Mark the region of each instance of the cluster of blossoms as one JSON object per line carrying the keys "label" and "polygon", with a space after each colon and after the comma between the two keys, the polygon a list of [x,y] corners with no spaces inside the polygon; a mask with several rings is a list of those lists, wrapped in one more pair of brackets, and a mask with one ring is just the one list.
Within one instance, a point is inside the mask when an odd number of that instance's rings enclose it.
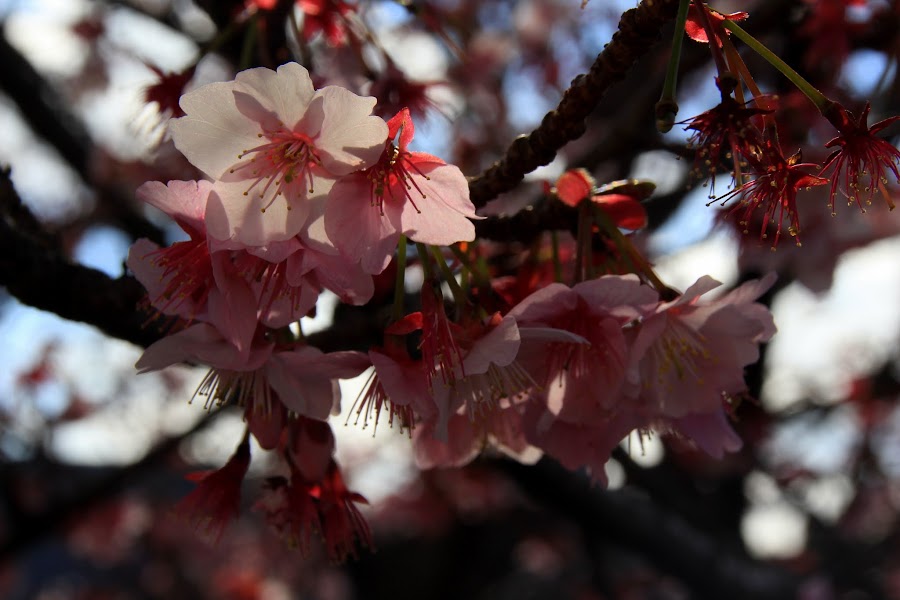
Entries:
{"label": "cluster of blossoms", "polygon": [[[440,248],[474,240],[476,215],[461,170],[436,157],[409,150],[415,127],[405,108],[386,122],[372,114],[376,101],[335,86],[315,89],[305,68],[291,62],[274,71],[262,68],[240,72],[234,81],[207,85],[181,97],[183,116],[169,122],[175,146],[208,178],[200,181],[146,182],[137,196],[174,218],[189,238],[162,249],[145,239],[133,245],[127,264],[148,291],[149,305],[173,324],[170,334],[148,348],[136,366],[145,372],[184,362],[203,364],[211,368],[195,394],[209,406],[234,405],[242,409],[248,432],[225,467],[201,477],[197,489],[181,503],[182,512],[215,539],[238,511],[241,486],[250,461],[249,437],[280,457],[283,471],[268,480],[255,507],[290,544],[308,550],[313,533],[322,536],[332,559],[342,560],[371,538],[357,505],[365,499],[348,489],[334,457],[334,436],[326,419],[341,412],[339,381],[372,369],[368,382],[346,417],[365,424],[382,416],[409,432],[420,467],[463,465],[489,445],[525,461],[548,454],[570,468],[587,467],[597,481],[605,481],[603,467],[615,446],[634,429],[670,432],[691,440],[714,457],[741,446],[725,417],[731,399],[744,393],[743,368],[758,358],[757,346],[775,332],[770,314],[756,299],[773,283],[771,278],[747,283],[711,303],[699,299],[719,283],[704,277],[682,295],[646,283],[626,269],[606,269],[617,274],[593,277],[593,265],[583,265],[572,287],[553,279],[535,278],[511,291],[490,280],[471,295],[461,288]],[[365,353],[349,351],[325,353],[305,343],[295,326],[327,288],[347,304],[366,304],[374,294],[373,278],[396,260],[401,283],[407,238],[418,245],[417,258],[426,274],[419,311],[404,314],[401,298],[395,299],[395,320],[384,331],[383,344]],[[621,227],[636,229],[646,225],[646,213],[628,193],[639,187],[631,184],[600,190],[578,174],[561,179],[556,194],[566,204],[602,209]],[[450,319],[435,265],[457,300]],[[485,312],[491,295],[504,297],[502,311]],[[590,246],[595,230],[588,221],[579,244]]]}
{"label": "cluster of blossoms", "polygon": [[[760,239],[766,239],[773,228],[772,249],[776,247],[785,229],[800,244],[800,221],[796,196],[800,190],[830,184],[828,205],[833,216],[837,199],[843,196],[849,205],[855,204],[864,212],[878,192],[892,210],[894,203],[888,185],[893,181],[900,184],[900,150],[875,135],[900,118],[892,117],[869,126],[867,120],[870,108],[868,104],[855,116],[839,103],[828,98],[734,23],[748,18],[748,13],[721,14],[700,2],[692,2],[686,16],[685,31],[693,40],[708,44],[718,69],[717,84],[721,92],[721,104],[683,123],[691,134],[689,142],[696,152],[694,171],[698,175],[709,170],[712,184],[710,198],[726,203],[737,200],[728,213],[737,215],[739,227],[746,233],[758,227]],[[780,143],[775,120],[776,98],[762,94],[729,37],[732,32],[736,34],[792,81],[839,133],[824,147],[835,148],[816,174],[817,163],[802,163],[799,151],[787,158]],[[825,2],[808,25],[817,27],[838,17],[843,25],[844,1]],[[718,197],[715,191],[715,174],[724,159],[731,161],[733,189]],[[670,98],[660,102],[660,111],[667,111],[677,104]],[[842,59],[847,49],[834,48],[834,58]],[[754,95],[749,101],[744,99],[745,87]]]}
{"label": "cluster of blossoms", "polygon": [[[147,289],[152,308],[176,320],[177,330],[148,348],[136,366],[144,372],[183,362],[200,363],[212,368],[196,393],[209,405],[235,404],[242,407],[249,431],[263,449],[279,451],[290,473],[267,492],[288,504],[277,511],[270,498],[261,510],[279,520],[279,530],[298,543],[316,530],[324,534],[333,557],[340,560],[353,548],[352,539],[367,540],[368,532],[353,503],[363,499],[347,490],[332,456],[333,440],[326,418],[341,406],[337,379],[354,377],[371,365],[366,355],[356,352],[323,353],[295,336],[290,326],[314,309],[319,294],[326,288],[348,303],[365,304],[374,295],[373,275],[385,269],[401,234],[421,243],[444,244],[474,240],[474,211],[462,173],[436,157],[407,150],[415,131],[408,112],[403,111],[387,122],[371,114],[376,101],[336,86],[315,90],[305,68],[291,62],[274,71],[262,68],[241,72],[234,81],[207,85],[181,97],[184,116],[169,123],[175,146],[209,179],[196,181],[147,182],[138,191],[138,198],[170,215],[190,238],[164,248],[142,239],[130,251],[127,265]],[[217,536],[235,513],[239,489],[250,458],[246,440],[225,468],[203,480],[188,504],[192,516],[206,503],[209,530]]]}

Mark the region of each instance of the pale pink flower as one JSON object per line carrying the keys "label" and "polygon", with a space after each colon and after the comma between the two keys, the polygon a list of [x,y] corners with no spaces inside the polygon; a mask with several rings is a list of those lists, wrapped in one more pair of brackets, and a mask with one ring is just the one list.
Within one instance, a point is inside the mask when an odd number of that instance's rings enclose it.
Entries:
{"label": "pale pink flower", "polygon": [[673,419],[662,425],[663,430],[670,430],[680,436],[688,439],[705,452],[716,459],[721,459],[726,452],[737,452],[742,446],[742,441],[729,423],[724,409],[720,407],[719,409],[708,413],[695,413],[677,419]]}
{"label": "pale pink flower", "polygon": [[199,362],[212,367],[195,394],[205,398],[207,404],[234,403],[267,414],[271,413],[276,402],[280,402],[292,413],[322,420],[326,419],[340,404],[340,389],[336,380],[356,376],[368,367],[369,363],[364,354],[350,351],[325,354],[313,347],[299,346],[285,350],[277,349],[260,334],[256,336],[254,345],[249,354],[240,351],[217,329],[209,324],[201,323],[158,341],[146,349],[136,365],[140,373],[162,369],[167,366],[183,362]]}
{"label": "pale pink flower", "polygon": [[364,273],[358,263],[352,263],[336,253],[322,251],[323,246],[309,247],[298,236],[285,241],[272,243],[267,246],[233,251],[231,260],[235,270],[240,273],[255,296],[259,321],[270,328],[281,328],[305,316],[313,309],[322,290],[327,289],[335,293],[343,303],[358,305],[364,304],[370,300],[374,291],[374,283],[371,275]]}
{"label": "pale pink flower", "polygon": [[298,234],[307,222],[314,201],[327,195],[335,178],[369,167],[376,162],[383,151],[387,128],[383,120],[371,114],[376,99],[357,96],[345,89],[331,86],[315,91],[306,69],[295,63],[287,63],[274,71],[264,68],[255,68],[238,73],[234,81],[215,83],[199,88],[183,96],[180,104],[186,116],[169,122],[176,148],[216,183],[207,208],[206,219],[210,235],[219,240],[233,240],[249,246],[261,246],[273,241],[286,240]]}
{"label": "pale pink flower", "polygon": [[654,314],[643,320],[633,341],[626,397],[638,400],[637,410],[643,410],[647,416],[679,418],[698,413],[710,413],[721,409],[723,399],[746,390],[743,373],[744,367],[759,360],[759,343],[769,340],[776,331],[772,317],[766,307],[754,301],[774,284],[775,275],[771,274],[763,279],[747,282],[721,298],[704,304],[698,302],[700,296],[721,284],[708,276],[701,278],[676,300],[660,304]]}
{"label": "pale pink flower", "polygon": [[463,414],[473,421],[481,419],[495,411],[525,401],[539,385],[533,378],[529,370],[516,359],[521,348],[531,343],[556,343],[561,345],[588,344],[585,339],[565,331],[544,327],[520,327],[512,316],[501,317],[498,313],[483,323],[474,323],[465,328],[459,328],[456,337],[463,354],[461,364],[451,366],[455,370],[449,377],[432,380],[432,392],[437,411],[437,421],[434,427],[435,437],[442,441],[447,441],[449,419],[456,414]]}
{"label": "pale pink flower", "polygon": [[604,467],[617,445],[633,430],[647,425],[638,416],[630,411],[619,412],[601,421],[590,424],[563,421],[538,403],[529,403],[523,417],[523,426],[528,442],[540,449],[569,469],[586,468],[592,480],[604,486],[608,483]]}
{"label": "pale pink flower", "polygon": [[571,288],[554,283],[531,294],[509,312],[520,325],[541,325],[567,331],[586,339],[590,344],[553,343],[541,346],[522,361],[539,378],[549,410],[558,418],[571,423],[588,423],[599,425],[618,409],[620,393],[629,359],[629,349],[622,327],[650,312],[658,300],[656,292],[641,283],[635,275],[619,276],[612,275],[580,283]]}
{"label": "pale pink flower", "polygon": [[435,434],[436,421],[426,421],[415,430],[413,438],[416,464],[421,469],[440,467],[459,467],[468,464],[486,448],[493,448],[524,463],[532,463],[541,457],[541,452],[529,444],[523,429],[521,407],[505,402],[503,406],[487,411],[473,420],[468,414],[458,413],[449,418],[447,440],[440,440]]}
{"label": "pale pink flower", "polygon": [[437,413],[433,402],[423,361],[411,359],[406,351],[393,345],[386,345],[386,347],[373,349],[367,353],[374,369],[349,412],[347,422],[355,415],[354,424],[362,420],[362,428],[366,427],[370,419],[374,421],[374,427],[377,429],[382,409],[388,411],[388,424],[391,428],[396,418],[400,431],[414,429],[417,419],[428,419]]}
{"label": "pale pink flower", "polygon": [[435,245],[449,245],[457,242],[474,240],[475,232],[471,219],[477,219],[474,206],[470,201],[467,180],[459,169],[432,155],[407,150],[414,133],[414,126],[408,110],[404,108],[388,122],[388,139],[378,162],[367,169],[342,178],[331,189],[325,214],[325,225],[328,236],[349,259],[360,261],[365,272],[380,273],[388,266],[401,233],[416,242]]}
{"label": "pale pink flower", "polygon": [[340,410],[341,391],[337,380],[353,378],[361,373],[370,365],[365,354],[353,351],[334,352],[326,354],[310,346],[301,346],[288,351],[276,352],[265,368],[268,381],[283,403],[291,412],[315,419],[324,420],[331,414],[338,414]]}
{"label": "pale pink flower", "polygon": [[211,184],[204,181],[170,181],[167,185],[157,182],[146,182],[137,191],[138,198],[161,210],[173,218],[191,238],[162,249],[147,239],[138,240],[130,249],[127,264],[136,277],[147,290],[151,306],[165,314],[212,323],[221,331],[228,332],[230,342],[239,350],[249,352],[252,338],[256,329],[256,309],[251,288],[234,268],[229,252],[215,250],[207,236],[203,219]]}

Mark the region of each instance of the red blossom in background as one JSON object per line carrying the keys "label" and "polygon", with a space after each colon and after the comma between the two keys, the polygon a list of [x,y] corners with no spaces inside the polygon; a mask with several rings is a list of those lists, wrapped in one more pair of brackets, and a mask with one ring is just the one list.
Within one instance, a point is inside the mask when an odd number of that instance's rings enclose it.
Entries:
{"label": "red blossom in background", "polygon": [[874,135],[900,119],[896,116],[885,119],[869,127],[866,122],[871,106],[867,103],[856,120],[843,106],[834,103],[827,115],[841,134],[825,144],[828,148],[839,146],[825,161],[821,174],[831,171],[830,209],[835,213],[835,197],[839,190],[848,200],[848,205],[855,203],[865,212],[864,204],[871,204],[875,191],[879,190],[890,208],[895,206],[890,194],[884,187],[890,182],[887,175],[891,174],[896,182],[900,184],[900,172],[898,166],[900,151],[887,141]]}
{"label": "red blossom in background", "polygon": [[187,85],[194,76],[195,66],[190,67],[182,71],[174,73],[164,71],[153,65],[147,64],[157,77],[157,82],[144,89],[144,101],[148,104],[156,104],[161,115],[174,118],[181,117],[185,114],[179,103],[180,98],[183,94]]}
{"label": "red blossom in background", "polygon": [[321,32],[330,46],[341,46],[347,42],[348,26],[347,16],[355,12],[355,7],[341,0],[298,0],[297,4],[304,14],[302,29],[304,40],[308,42]]}

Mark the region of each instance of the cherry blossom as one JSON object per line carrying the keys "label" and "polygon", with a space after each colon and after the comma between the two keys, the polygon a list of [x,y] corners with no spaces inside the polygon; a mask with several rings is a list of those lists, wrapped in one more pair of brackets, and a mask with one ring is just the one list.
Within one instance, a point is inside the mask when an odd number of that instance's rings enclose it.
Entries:
{"label": "cherry blossom", "polygon": [[212,472],[193,474],[191,478],[198,481],[197,487],[176,506],[176,513],[183,517],[212,542],[218,542],[227,526],[238,516],[240,505],[240,492],[242,483],[250,464],[250,450],[248,438],[245,436],[235,453],[221,469]]}
{"label": "cherry blossom", "polygon": [[388,140],[377,163],[365,170],[340,179],[331,190],[325,214],[325,226],[328,236],[349,259],[360,261],[365,272],[379,273],[387,267],[401,233],[416,242],[435,245],[448,245],[461,241],[473,241],[475,236],[474,224],[469,219],[477,219],[474,206],[470,201],[467,181],[459,169],[432,155],[410,151],[408,147],[414,136],[414,126],[408,109],[403,109],[388,122]]}
{"label": "cherry blossom", "polygon": [[164,338],[147,348],[136,365],[140,372],[154,371],[181,362],[200,362],[212,368],[197,390],[197,396],[204,397],[207,404],[233,403],[269,414],[276,402],[280,402],[292,413],[318,419],[326,419],[340,402],[340,391],[336,379],[355,377],[369,365],[364,355],[358,352],[347,351],[325,354],[315,348],[302,345],[286,349],[277,348],[258,333],[250,353],[242,352],[212,325],[201,323]]}
{"label": "cherry blossom", "polygon": [[573,423],[597,423],[604,420],[617,409],[620,389],[624,382],[629,361],[629,350],[623,328],[627,323],[650,313],[658,298],[656,292],[640,283],[635,275],[623,276],[607,276],[580,283],[571,288],[561,284],[551,284],[527,297],[508,314],[522,325],[553,327],[573,333],[587,340],[591,344],[551,344],[541,347],[539,353],[527,362],[532,372],[537,373],[545,395],[548,408],[557,418]]}
{"label": "cherry blossom", "polygon": [[703,304],[698,302],[700,297],[721,284],[707,275],[702,277],[675,300],[661,303],[653,314],[643,319],[632,343],[624,393],[626,398],[640,400],[633,408],[651,417],[657,415],[678,419],[691,414],[708,413],[721,409],[723,400],[746,390],[743,368],[759,359],[759,343],[769,340],[775,332],[772,316],[764,306],[754,301],[773,285],[776,277],[772,274],[761,280],[749,281],[719,299]]}
{"label": "cherry blossom", "polygon": [[371,115],[376,99],[357,96],[343,88],[331,86],[315,91],[306,69],[295,63],[288,63],[275,70],[256,68],[239,72],[234,81],[209,84],[184,95],[180,104],[186,115],[170,123],[174,144],[191,162],[216,182],[207,207],[206,220],[210,235],[218,240],[233,240],[249,246],[261,246],[296,236],[315,212],[314,203],[324,201],[335,179],[375,164],[384,148],[388,128],[380,118]]}
{"label": "cherry blossom", "polygon": [[825,147],[838,147],[828,158],[823,166],[822,173],[832,170],[829,206],[834,214],[836,193],[839,189],[847,198],[850,205],[854,202],[865,212],[864,204],[869,205],[877,189],[892,210],[895,206],[890,194],[885,188],[889,175],[895,182],[900,183],[900,171],[898,167],[900,151],[889,142],[874,135],[900,119],[900,115],[891,117],[869,126],[866,121],[871,107],[868,103],[856,119],[841,105],[833,102],[826,114],[841,134],[828,142]]}

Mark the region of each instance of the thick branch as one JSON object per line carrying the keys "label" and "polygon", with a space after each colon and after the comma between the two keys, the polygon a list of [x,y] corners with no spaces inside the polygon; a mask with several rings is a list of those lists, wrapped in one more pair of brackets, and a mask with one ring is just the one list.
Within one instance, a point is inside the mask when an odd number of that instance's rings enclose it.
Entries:
{"label": "thick branch", "polygon": [[564,95],[557,108],[546,115],[538,128],[529,134],[516,138],[507,151],[506,155],[483,174],[472,179],[469,184],[470,196],[476,207],[481,207],[500,194],[508,191],[521,181],[525,174],[551,162],[560,148],[583,135],[586,129],[585,121],[612,84],[622,79],[637,59],[645,53],[658,38],[662,27],[673,18],[678,2],[674,0],[645,0],[636,8],[625,12],[611,41],[596,59],[589,72],[576,78]]}
{"label": "thick branch", "polygon": [[0,172],[0,283],[13,295],[25,304],[54,313],[66,319],[88,323],[97,327],[111,336],[145,346],[159,337],[158,333],[142,326],[148,316],[137,311],[137,305],[146,292],[135,279],[128,277],[113,279],[100,271],[72,263],[64,256],[55,242],[40,232],[40,226],[16,194],[9,176],[9,170]]}

